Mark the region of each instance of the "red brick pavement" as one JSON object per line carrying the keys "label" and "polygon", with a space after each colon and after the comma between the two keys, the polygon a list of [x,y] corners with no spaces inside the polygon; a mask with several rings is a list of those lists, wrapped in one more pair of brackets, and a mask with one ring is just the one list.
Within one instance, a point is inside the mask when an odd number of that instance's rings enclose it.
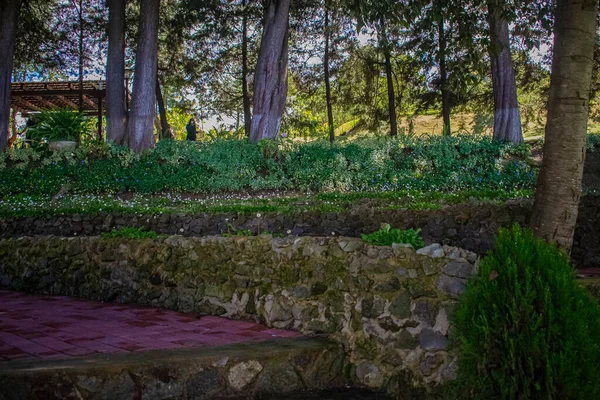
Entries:
{"label": "red brick pavement", "polygon": [[112,303],[100,303],[64,297],[35,295],[0,290],[0,361],[7,361],[17,359],[53,359],[89,355],[96,353],[111,353],[204,346],[215,346],[227,344],[297,336],[295,332],[273,329],[254,323],[209,316],[198,318],[191,314],[178,313],[173,311]]}

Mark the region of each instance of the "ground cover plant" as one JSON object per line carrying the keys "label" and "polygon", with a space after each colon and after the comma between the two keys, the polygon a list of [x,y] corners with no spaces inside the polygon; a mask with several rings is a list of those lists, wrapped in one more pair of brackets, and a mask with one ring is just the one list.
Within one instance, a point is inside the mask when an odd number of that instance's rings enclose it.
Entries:
{"label": "ground cover plant", "polygon": [[413,229],[403,230],[395,228],[392,229],[389,224],[385,224],[378,231],[367,234],[362,234],[362,239],[371,244],[378,246],[390,246],[395,243],[404,244],[410,244],[415,250],[424,247],[424,242],[420,234],[421,229]]}
{"label": "ground cover plant", "polygon": [[341,193],[337,192],[329,192],[304,195],[296,192],[265,191],[257,194],[241,193],[233,193],[206,195],[201,196],[183,193],[150,195],[138,194],[102,194],[98,195],[84,194],[72,194],[60,196],[40,195],[10,195],[0,199],[0,218],[41,217],[59,215],[89,214],[117,212],[125,214],[154,215],[178,213],[196,214],[201,213],[233,213],[244,215],[273,212],[287,214],[306,211],[333,212],[342,212],[365,207],[376,210],[403,209],[419,210],[424,209],[435,209],[472,200],[501,203],[513,199],[528,198],[532,196],[532,192],[528,190],[463,190],[447,193],[432,191],[364,192]]}
{"label": "ground cover plant", "polygon": [[41,154],[30,149],[16,149],[0,154],[0,196],[15,194],[44,195],[54,194],[67,187],[70,192],[91,194],[129,192],[144,193],[172,192],[213,193],[228,191],[292,190],[311,191],[451,191],[469,189],[531,189],[536,181],[536,170],[527,163],[528,151],[527,145],[516,146],[495,141],[488,137],[472,135],[460,135],[451,137],[434,136],[429,138],[368,139],[331,145],[323,140],[306,143],[287,142],[274,154],[266,152],[263,145],[237,139],[215,140],[201,143],[160,141],[154,149],[140,155],[126,148],[100,144],[92,145],[70,152]]}
{"label": "ground cover plant", "polygon": [[482,260],[477,276],[470,281],[455,313],[453,334],[459,356],[457,390],[457,398],[488,399],[600,399],[600,377],[597,373],[597,367],[600,363],[600,306],[578,282],[565,254],[552,245],[534,237],[531,231],[515,226],[511,229],[501,229],[497,237],[495,250]]}
{"label": "ground cover plant", "polygon": [[156,232],[151,230],[147,230],[143,227],[137,227],[139,228],[131,227],[126,227],[119,229],[114,229],[111,231],[102,233],[102,238],[107,239],[119,238],[140,239],[155,239],[157,236]]}

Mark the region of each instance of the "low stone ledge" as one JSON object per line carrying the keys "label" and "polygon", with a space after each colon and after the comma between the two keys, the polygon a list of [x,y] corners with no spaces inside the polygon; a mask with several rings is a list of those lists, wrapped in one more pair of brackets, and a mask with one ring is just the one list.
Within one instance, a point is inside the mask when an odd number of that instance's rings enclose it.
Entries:
{"label": "low stone ledge", "polygon": [[296,339],[280,339],[267,342],[224,346],[213,348],[192,348],[85,357],[75,359],[51,361],[12,361],[8,363],[0,363],[0,398],[8,400],[59,399],[172,399],[251,398],[268,394],[281,394],[303,390],[317,390],[344,386],[345,381],[343,377],[344,355],[340,345],[321,338],[300,338]]}
{"label": "low stone ledge", "polygon": [[[377,230],[383,222],[401,229],[420,228],[426,243],[442,242],[447,245],[460,247],[482,255],[492,248],[495,235],[499,227],[507,227],[515,223],[528,226],[533,202],[529,199],[515,199],[502,204],[474,200],[463,204],[445,205],[441,209],[421,210],[375,210],[364,207],[338,213],[312,211],[291,214],[275,213],[244,215],[235,213],[138,215],[116,213],[101,213],[86,215],[69,215],[50,217],[0,218],[0,237],[11,237],[37,235],[92,236],[124,227],[143,227],[161,234],[179,234],[187,236],[217,235],[227,231],[229,223],[239,230],[264,231],[301,236],[335,235],[356,237]],[[600,267],[600,196],[591,194],[581,197],[579,212],[572,253],[572,261],[580,268]]]}
{"label": "low stone ledge", "polygon": [[432,388],[452,378],[455,366],[454,357],[448,350],[449,317],[456,299],[466,287],[466,279],[477,270],[478,258],[476,254],[455,247],[436,245],[417,252],[409,246],[378,247],[369,245],[360,239],[345,237],[290,237],[273,239],[269,236],[247,237],[194,237],[172,236],[165,239],[149,240],[47,237],[23,237],[13,240],[0,240],[0,286],[26,291],[80,297],[94,300],[128,302],[183,311],[257,321],[271,327],[291,329],[311,335],[322,334],[343,345],[350,363],[349,376],[355,383],[375,388],[398,388],[397,376],[403,376],[403,384],[419,388]]}

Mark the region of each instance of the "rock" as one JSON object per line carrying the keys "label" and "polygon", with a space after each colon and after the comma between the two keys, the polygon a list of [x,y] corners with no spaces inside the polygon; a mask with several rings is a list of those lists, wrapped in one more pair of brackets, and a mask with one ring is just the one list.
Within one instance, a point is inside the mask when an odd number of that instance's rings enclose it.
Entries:
{"label": "rock", "polygon": [[450,276],[455,277],[466,279],[473,275],[474,271],[474,266],[467,262],[452,261],[444,266],[443,271],[445,274]]}
{"label": "rock", "polygon": [[236,364],[230,369],[227,378],[229,384],[233,389],[238,390],[242,389],[252,382],[261,371],[262,371],[263,367],[259,362],[254,360],[250,360]]}
{"label": "rock", "polygon": [[437,354],[432,354],[426,355],[424,359],[420,363],[420,369],[422,373],[426,376],[428,376],[443,363],[444,357],[439,353],[435,353]]}
{"label": "rock", "polygon": [[296,391],[302,388],[303,386],[299,376],[291,365],[282,361],[267,364],[257,381],[255,388],[256,392],[261,393],[274,393],[281,394]]}
{"label": "rock", "polygon": [[448,338],[444,335],[431,329],[427,328],[421,331],[419,335],[419,345],[422,349],[427,350],[443,350],[447,349],[448,343]]}
{"label": "rock", "polygon": [[395,342],[395,347],[401,349],[413,349],[419,345],[419,339],[406,330],[402,330],[398,336]]}
{"label": "rock", "polygon": [[417,254],[424,255],[433,258],[440,258],[445,256],[444,249],[443,251],[442,245],[436,243],[422,248],[416,251]]}
{"label": "rock", "polygon": [[411,298],[410,294],[406,291],[402,291],[400,295],[399,295],[391,302],[389,310],[392,315],[400,319],[404,319],[410,317],[411,313],[410,311],[411,305]]}
{"label": "rock", "polygon": [[197,312],[201,315],[213,315],[218,316],[226,314],[227,310],[222,306],[206,299],[199,303],[196,307]]}
{"label": "rock", "polygon": [[311,296],[317,296],[326,292],[328,288],[328,287],[325,283],[321,282],[317,282],[311,286],[310,293]]}
{"label": "rock", "polygon": [[400,283],[397,278],[393,277],[385,281],[377,283],[374,287],[374,291],[385,293],[394,292],[400,289]]}
{"label": "rock", "polygon": [[375,318],[382,314],[384,311],[385,304],[384,300],[376,296],[374,297],[364,298],[361,302],[361,313],[363,317],[368,318]]}
{"label": "rock", "polygon": [[345,239],[339,241],[338,244],[341,249],[345,252],[353,252],[363,247],[365,244],[362,240],[358,239],[350,238],[343,238]]}
{"label": "rock", "polygon": [[199,399],[206,399],[211,398],[218,392],[222,390],[223,383],[217,370],[213,369],[208,369],[193,375],[189,378],[186,384],[186,394],[188,398]]}
{"label": "rock", "polygon": [[449,330],[449,323],[448,312],[446,308],[442,307],[439,311],[436,317],[435,322],[434,330],[441,333],[445,335],[447,335]]}
{"label": "rock", "polygon": [[438,306],[434,303],[427,299],[421,299],[415,302],[415,307],[413,313],[416,319],[424,324],[429,327],[433,327],[435,325],[438,312]]}
{"label": "rock", "polygon": [[423,271],[424,272],[426,276],[437,274],[440,270],[439,266],[434,260],[428,259],[424,259],[421,263]]}
{"label": "rock", "polygon": [[292,297],[302,298],[306,298],[310,296],[310,289],[306,287],[302,286],[298,286],[300,287],[296,287],[292,288],[291,293]]}
{"label": "rock", "polygon": [[400,327],[394,323],[393,319],[390,317],[386,317],[379,319],[377,322],[380,327],[385,330],[393,332],[398,332],[400,329]]}
{"label": "rock", "polygon": [[383,377],[378,367],[373,364],[366,362],[362,362],[357,366],[356,371],[356,375],[360,382],[365,385],[369,387],[380,388],[383,383]]}
{"label": "rock", "polygon": [[436,291],[430,288],[425,287],[422,283],[414,282],[416,283],[411,283],[408,287],[408,289],[410,293],[412,298],[414,299],[422,297],[435,298],[437,297]]}
{"label": "rock", "polygon": [[453,297],[456,298],[465,291],[466,287],[466,283],[462,280],[454,277],[450,277],[446,275],[441,275],[436,282],[436,287],[441,290]]}
{"label": "rock", "polygon": [[136,397],[137,390],[135,384],[129,374],[125,373],[121,373],[119,375],[111,377],[104,383],[99,391],[94,394],[94,399],[104,400],[121,399],[131,399]]}

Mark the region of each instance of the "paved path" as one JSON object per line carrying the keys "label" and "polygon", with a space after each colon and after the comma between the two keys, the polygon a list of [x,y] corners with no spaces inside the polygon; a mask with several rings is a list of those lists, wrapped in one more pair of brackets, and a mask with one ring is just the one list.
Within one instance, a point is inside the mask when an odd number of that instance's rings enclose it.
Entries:
{"label": "paved path", "polygon": [[62,297],[25,294],[18,292],[0,291],[0,361],[18,359],[55,359],[89,355],[96,353],[111,353],[204,346],[212,346],[285,337],[299,336],[294,332],[272,329],[254,323],[209,316],[198,319],[194,315],[165,310],[113,303],[101,303]]}

